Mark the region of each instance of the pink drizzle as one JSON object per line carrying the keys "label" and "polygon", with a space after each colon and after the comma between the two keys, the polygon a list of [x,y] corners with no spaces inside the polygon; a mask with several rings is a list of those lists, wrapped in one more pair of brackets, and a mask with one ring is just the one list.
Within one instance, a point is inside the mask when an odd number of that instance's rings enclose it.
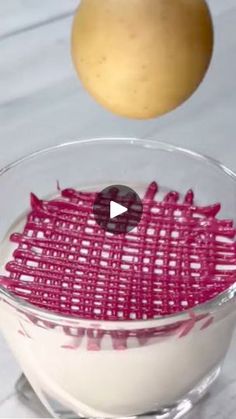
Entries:
{"label": "pink drizzle", "polygon": [[[41,200],[31,193],[31,208],[23,232],[11,234],[10,240],[18,245],[12,256],[12,260],[5,265],[9,276],[0,276],[0,283],[16,295],[41,308],[59,313],[92,320],[112,320],[149,319],[190,309],[213,298],[235,282],[236,272],[236,261],[235,230],[232,220],[221,220],[216,218],[221,208],[219,203],[201,207],[194,204],[194,192],[190,189],[182,200],[176,191],[169,192],[162,201],[155,200],[159,185],[152,181],[145,194],[143,200],[144,213],[137,230],[125,235],[113,236],[103,232],[95,223],[92,210],[96,193],[83,193],[70,188],[60,191],[62,197],[49,201]],[[90,335],[88,339],[88,347],[99,348],[101,336]],[[124,337],[115,340],[121,350],[126,347],[126,340]],[[219,237],[229,239],[228,243],[220,241]],[[142,335],[141,340],[145,341],[146,337]]]}

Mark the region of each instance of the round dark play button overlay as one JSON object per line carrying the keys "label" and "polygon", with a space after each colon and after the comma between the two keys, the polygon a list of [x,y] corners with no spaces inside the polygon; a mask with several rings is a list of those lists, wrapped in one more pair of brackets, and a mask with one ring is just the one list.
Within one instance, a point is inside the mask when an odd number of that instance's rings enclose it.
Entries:
{"label": "round dark play button overlay", "polygon": [[137,193],[132,189],[123,185],[112,185],[102,190],[97,196],[94,202],[93,211],[97,224],[105,231],[115,234],[125,234],[129,232],[137,226],[141,220],[143,207],[142,202]]}

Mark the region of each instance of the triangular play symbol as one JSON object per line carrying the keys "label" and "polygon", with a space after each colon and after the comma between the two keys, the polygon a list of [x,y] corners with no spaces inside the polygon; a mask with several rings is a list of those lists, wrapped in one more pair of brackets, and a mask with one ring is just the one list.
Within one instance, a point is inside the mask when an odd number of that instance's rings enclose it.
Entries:
{"label": "triangular play symbol", "polygon": [[122,205],[114,201],[110,201],[110,219],[114,218],[128,211],[128,209]]}

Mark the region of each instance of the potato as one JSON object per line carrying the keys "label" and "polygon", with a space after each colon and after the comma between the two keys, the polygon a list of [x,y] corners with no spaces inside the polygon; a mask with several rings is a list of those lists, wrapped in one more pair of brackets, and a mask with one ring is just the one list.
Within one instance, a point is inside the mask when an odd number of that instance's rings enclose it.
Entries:
{"label": "potato", "polygon": [[146,119],[164,114],[174,109],[188,99],[197,88],[202,80],[207,70],[211,59],[213,48],[213,26],[207,3],[203,0],[82,0],[75,16],[72,31],[72,55],[76,70],[84,86],[100,104],[117,114],[132,118]]}

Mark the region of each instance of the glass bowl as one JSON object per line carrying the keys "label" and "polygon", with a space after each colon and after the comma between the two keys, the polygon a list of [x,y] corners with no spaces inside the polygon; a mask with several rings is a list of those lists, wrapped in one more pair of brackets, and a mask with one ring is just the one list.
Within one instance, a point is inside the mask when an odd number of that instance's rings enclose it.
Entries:
{"label": "glass bowl", "polygon": [[[91,321],[59,315],[38,308],[16,297],[0,286],[0,327],[9,345],[35,392],[52,416],[66,418],[87,417],[137,417],[143,415],[159,418],[180,418],[207,392],[219,373],[230,343],[235,323],[235,284],[226,291],[207,303],[199,305],[192,309],[175,315],[160,317],[153,320],[109,321]],[[198,204],[222,203],[221,217],[236,220],[236,177],[232,172],[217,162],[196,153],[153,141],[138,139],[114,138],[82,140],[39,151],[12,164],[0,171],[1,206],[0,211],[0,266],[2,270],[10,254],[9,243],[6,238],[29,208],[29,193],[33,192],[40,197],[55,196],[57,180],[62,188],[75,187],[87,190],[98,190],[111,184],[125,184],[141,194],[149,183],[156,179],[164,193],[174,189],[183,194],[190,188],[194,189]]]}

